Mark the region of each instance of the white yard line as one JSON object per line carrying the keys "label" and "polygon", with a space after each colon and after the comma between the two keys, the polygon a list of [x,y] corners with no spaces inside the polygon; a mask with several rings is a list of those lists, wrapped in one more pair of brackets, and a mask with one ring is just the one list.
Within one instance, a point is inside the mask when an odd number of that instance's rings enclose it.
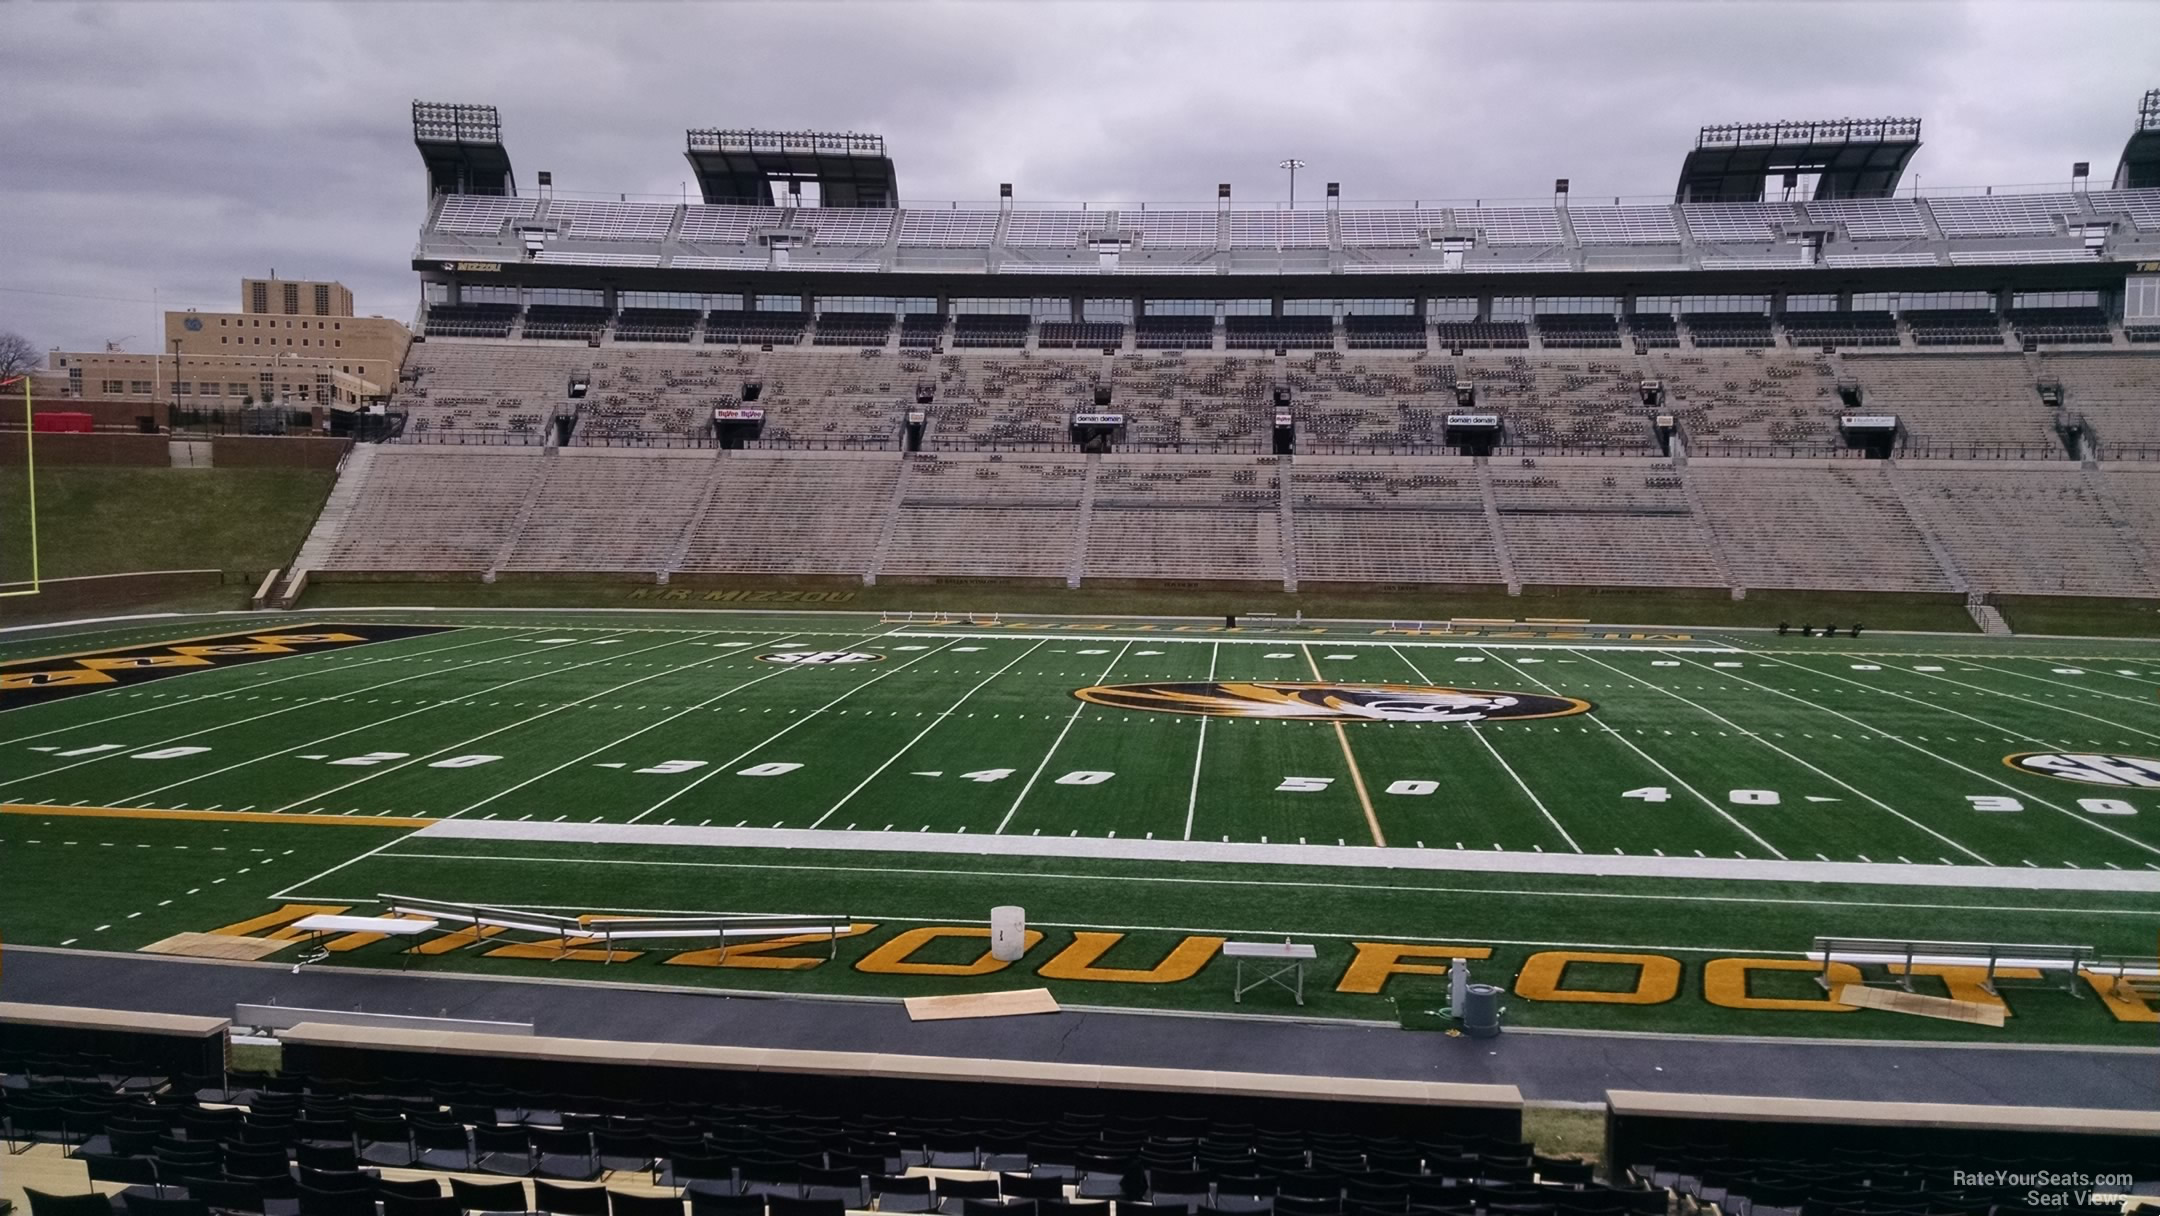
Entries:
{"label": "white yard line", "polygon": [[[1199,725],[1198,737],[1189,793],[1187,814],[1185,818],[1183,837],[1188,840],[1192,838],[1200,779],[1209,717],[1202,714]],[[1211,647],[1210,662],[1207,680],[1212,683],[1215,679],[1220,646],[1219,641]]]}
{"label": "white yard line", "polygon": [[[1716,674],[1728,677],[1835,716],[1944,764],[2044,806],[2075,821],[2112,836],[2150,853],[2160,854],[2160,848],[2114,829],[2089,817],[2082,816],[2015,785],[1920,746],[1899,736],[1870,725],[1861,720],[1798,696],[1726,671],[1704,668]],[[2006,732],[2021,736],[2025,732]]]}
{"label": "white yard line", "polygon": [[[1822,768],[1773,743],[1759,732],[1747,729],[1716,712],[1672,690],[1605,663],[1585,653],[1584,657],[1637,683],[1672,697],[1727,726],[1742,737],[1749,738],[1856,795],[1911,826],[1985,865],[1995,864],[1976,851],[1935,830]],[[1716,675],[1731,675],[1730,671],[1704,667]]]}
{"label": "white yard line", "polygon": [[[1065,725],[1000,822],[995,831],[1001,835],[1011,823],[1021,805],[1080,716],[1091,706],[1082,701],[1075,708]],[[1134,641],[1144,639],[1128,639],[1093,683],[1100,684],[1110,676]],[[1112,640],[1099,638],[1089,640]]]}
{"label": "white yard line", "polygon": [[[1773,660],[1780,665],[1852,685],[1878,694],[1897,698],[1940,712],[1957,716],[1997,731],[2043,743],[2047,741],[2027,732],[2004,726],[1942,704],[1834,673],[1783,660]],[[2088,719],[2118,729],[2160,740],[2160,735],[2125,725],[2120,722],[1996,689],[1925,672],[1910,672],[1922,677],[2056,712]]]}
{"label": "white yard line", "polygon": [[[2160,893],[2160,871],[1644,856],[1635,855],[1230,842],[1094,837],[710,827],[671,825],[462,819],[440,821],[407,837],[418,842],[439,839],[522,841],[624,846],[796,849],[871,853],[1151,861],[1248,863],[1325,868],[1551,874],[1556,875],[1835,883],[1852,885]],[[582,865],[600,860],[583,852],[567,861]]]}
{"label": "white yard line", "polygon": [[[630,819],[629,823],[635,824],[717,775],[730,770],[734,764],[762,749],[857,693],[921,661],[944,651],[950,642],[901,663],[852,687],[818,708],[798,716],[795,721],[732,758],[710,767],[699,776]],[[863,644],[882,636],[890,636],[891,631],[884,635],[856,635],[865,638]]]}
{"label": "white yard line", "polygon": [[[517,640],[498,637],[485,637],[448,646],[406,654],[386,655],[365,660],[348,667],[315,668],[217,693],[210,693],[168,701],[136,710],[33,733],[0,741],[0,747],[11,746],[50,736],[88,728],[123,719],[191,704],[223,696],[237,696],[275,685],[316,675],[341,674],[377,664],[419,658],[478,645]],[[243,671],[257,664],[249,664],[239,668],[227,667],[224,672]],[[210,668],[183,674],[207,674],[221,669]],[[303,651],[290,657],[297,659],[316,657]],[[328,655],[340,653],[336,651],[320,651],[315,654]],[[285,661],[272,659],[266,666]]]}
{"label": "white yard line", "polygon": [[[327,743],[413,716],[460,703],[472,698],[492,695],[504,689],[531,681],[567,674],[588,667],[614,662],[676,643],[672,640],[602,659],[596,659],[559,669],[537,673],[438,701],[329,735],[306,741],[272,752],[260,754],[222,767],[197,774],[115,800],[115,805],[124,804],[207,778],[217,776],[267,760]],[[354,781],[324,793],[332,793],[360,782]],[[292,803],[271,810],[281,811],[300,804]]]}
{"label": "white yard line", "polygon": [[[1303,643],[1319,643],[1327,646],[1381,648],[1392,646],[1439,649],[1568,650],[1581,646],[1580,640],[1559,640],[1538,642],[1474,641],[1373,640],[1371,630],[1360,635],[1338,636],[1331,629],[1319,628],[1256,636],[1214,636],[1195,630],[1189,633],[1152,633],[1128,635],[1062,630],[1047,626],[1043,632],[1013,630],[993,633],[910,630],[900,637],[976,640],[1047,636],[1077,641],[1136,643],[1208,643],[1278,647]],[[1600,643],[1600,648],[1629,652],[1734,654],[1743,653],[1730,645],[1696,645],[1644,642]]]}
{"label": "white yard line", "polygon": [[[1563,826],[1539,797],[1485,736],[1476,723],[1467,723],[1466,726],[1471,736],[1482,745],[1573,851],[1579,854],[1584,852],[1581,846]],[[1435,683],[1406,656],[1391,646],[1397,658],[1408,666],[1420,681],[1429,685]]]}
{"label": "white yard line", "polygon": [[[456,818],[488,804],[638,737],[650,731],[708,706],[756,684],[785,673],[790,668],[780,667],[773,671],[738,684],[710,698],[687,707],[517,783],[498,791],[460,809],[445,818]],[[734,656],[747,649],[771,646],[800,635],[784,634],[764,642],[735,644],[733,649],[705,661]]]}
{"label": "white yard line", "polygon": [[[1723,807],[1649,754],[1593,712],[1588,717],[1610,737],[1620,743],[1652,766],[1670,781],[1687,791],[1713,813],[1724,819],[1735,828],[1770,852],[1775,858],[1784,859],[1786,855],[1735,817]],[[1559,695],[1551,685],[1529,671],[1518,668],[1516,673],[1531,681],[1548,693]]]}
{"label": "white yard line", "polygon": [[308,699],[258,714],[145,744],[134,745],[0,784],[11,785],[21,781],[34,780],[103,760],[112,759],[136,750],[161,747],[298,709],[308,708],[370,693],[411,681],[511,660],[518,655],[505,655],[464,663],[448,668],[419,672],[367,687]]}
{"label": "white yard line", "polygon": [[897,762],[924,738],[947,720],[978,692],[1014,666],[1028,657],[1051,639],[1039,638],[1036,643],[972,687],[950,706],[933,716],[932,721],[809,825],[813,829],[819,828],[838,811],[892,765]]}

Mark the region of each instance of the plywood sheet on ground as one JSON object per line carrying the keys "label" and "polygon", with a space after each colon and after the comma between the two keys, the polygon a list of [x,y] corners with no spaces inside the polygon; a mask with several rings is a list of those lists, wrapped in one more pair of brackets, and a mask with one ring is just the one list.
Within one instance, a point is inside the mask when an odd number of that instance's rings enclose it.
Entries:
{"label": "plywood sheet on ground", "polygon": [[1857,984],[1844,984],[1837,989],[1834,999],[1848,1005],[1998,1028],[2004,1025],[2005,1011],[2002,1006],[1990,1003],[1963,1001],[1906,992],[1893,989],[1872,988]]}
{"label": "plywood sheet on ground", "polygon": [[173,935],[139,948],[141,952],[202,958],[249,961],[262,959],[294,944],[294,942],[252,937],[195,932],[186,932]]}
{"label": "plywood sheet on ground", "polygon": [[904,1002],[911,1020],[918,1021],[1017,1016],[1060,1012],[1060,1007],[1046,987],[1002,992],[909,998]]}

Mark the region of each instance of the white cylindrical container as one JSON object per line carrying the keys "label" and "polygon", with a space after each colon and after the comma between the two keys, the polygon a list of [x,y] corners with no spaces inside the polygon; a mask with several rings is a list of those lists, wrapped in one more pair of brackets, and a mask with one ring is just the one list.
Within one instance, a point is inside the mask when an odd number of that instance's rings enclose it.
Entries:
{"label": "white cylindrical container", "polygon": [[1016,906],[1000,906],[992,909],[990,921],[990,954],[997,960],[1008,962],[1019,960],[1025,951],[1025,913],[1023,908]]}

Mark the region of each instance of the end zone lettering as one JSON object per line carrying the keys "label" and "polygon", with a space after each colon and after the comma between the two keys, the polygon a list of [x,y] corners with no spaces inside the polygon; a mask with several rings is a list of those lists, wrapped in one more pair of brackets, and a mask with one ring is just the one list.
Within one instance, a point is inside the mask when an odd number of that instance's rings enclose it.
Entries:
{"label": "end zone lettering", "polygon": [[0,711],[81,694],[140,684],[194,671],[453,631],[453,626],[378,624],[309,624],[290,627],[18,661],[0,664]]}
{"label": "end zone lettering", "polygon": [[859,593],[851,591],[787,591],[739,589],[710,591],[701,593],[686,589],[640,588],[631,592],[629,598],[637,600],[688,601],[739,603],[819,603],[834,604],[851,602]]}

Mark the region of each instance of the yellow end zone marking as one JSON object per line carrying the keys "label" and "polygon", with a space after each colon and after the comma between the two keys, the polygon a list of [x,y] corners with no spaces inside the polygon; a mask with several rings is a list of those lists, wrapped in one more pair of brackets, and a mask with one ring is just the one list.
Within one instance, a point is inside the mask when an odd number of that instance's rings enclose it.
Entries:
{"label": "yellow end zone marking", "polygon": [[[1386,841],[1360,770],[1355,758],[1343,724],[1339,721],[1332,724],[1334,728],[1375,846],[1386,847]],[[1308,645],[1299,644],[1316,681],[1323,684],[1327,681],[1318,668]]]}
{"label": "yellow end zone marking", "polygon": [[21,804],[0,804],[0,814],[75,817],[293,824],[387,828],[426,828],[436,821],[429,819],[381,816],[334,816],[294,815],[259,812],[239,812],[84,806],[44,806]]}

